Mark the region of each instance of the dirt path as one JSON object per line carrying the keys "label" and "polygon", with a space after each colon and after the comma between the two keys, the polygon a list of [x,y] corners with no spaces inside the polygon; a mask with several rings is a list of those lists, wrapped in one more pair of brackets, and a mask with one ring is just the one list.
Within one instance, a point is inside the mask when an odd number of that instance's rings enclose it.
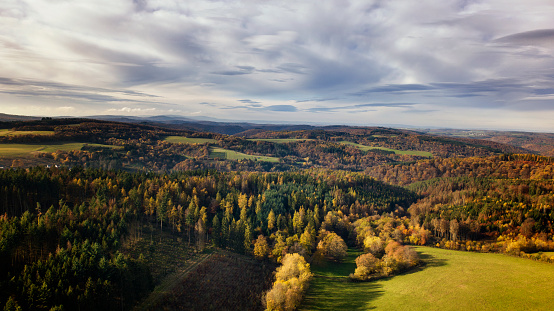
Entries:
{"label": "dirt path", "polygon": [[154,310],[159,300],[165,295],[171,292],[173,288],[174,288],[192,271],[216,252],[212,252],[210,253],[200,254],[196,254],[190,258],[186,262],[186,266],[178,270],[164,278],[162,282],[157,286],[155,288],[152,293],[133,309],[135,311],[143,311]]}

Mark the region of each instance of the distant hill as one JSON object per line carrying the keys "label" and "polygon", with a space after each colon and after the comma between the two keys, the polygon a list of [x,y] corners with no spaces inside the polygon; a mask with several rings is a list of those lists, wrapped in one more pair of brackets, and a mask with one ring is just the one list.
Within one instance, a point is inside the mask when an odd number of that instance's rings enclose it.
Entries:
{"label": "distant hill", "polygon": [[248,136],[250,130],[273,131],[287,131],[308,130],[316,127],[309,125],[272,124],[258,124],[246,122],[231,122],[224,120],[219,120],[211,118],[190,118],[179,116],[157,116],[145,117],[123,116],[106,115],[104,116],[91,116],[87,118],[116,122],[137,123],[155,125],[178,130],[186,130],[200,132],[209,132],[229,135],[246,136],[241,134],[245,132]]}
{"label": "distant hill", "polygon": [[498,143],[519,147],[544,156],[554,156],[554,133],[536,133],[532,132],[510,131],[478,130],[439,129],[432,129],[428,130],[420,130],[427,134],[460,138],[466,138],[492,141]]}
{"label": "distant hill", "polygon": [[0,113],[0,121],[21,121],[40,120],[41,118],[42,117],[23,116],[17,115],[13,115],[2,113]]}

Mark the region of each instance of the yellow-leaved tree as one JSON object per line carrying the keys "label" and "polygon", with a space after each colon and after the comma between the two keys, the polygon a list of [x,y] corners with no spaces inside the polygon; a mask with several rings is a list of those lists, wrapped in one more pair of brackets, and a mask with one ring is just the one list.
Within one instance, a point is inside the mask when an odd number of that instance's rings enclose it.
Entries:
{"label": "yellow-leaved tree", "polygon": [[286,254],[282,261],[282,266],[277,268],[276,276],[276,280],[273,285],[272,289],[265,294],[263,299],[266,310],[271,311],[295,310],[299,305],[313,275],[310,270],[310,266],[301,255],[294,253],[292,254]]}

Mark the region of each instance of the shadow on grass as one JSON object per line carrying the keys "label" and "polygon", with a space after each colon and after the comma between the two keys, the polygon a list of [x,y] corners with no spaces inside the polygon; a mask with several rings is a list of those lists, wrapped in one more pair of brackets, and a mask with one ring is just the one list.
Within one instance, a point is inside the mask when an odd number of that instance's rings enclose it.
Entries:
{"label": "shadow on grass", "polygon": [[348,250],[347,257],[341,262],[333,262],[325,260],[316,260],[312,265],[312,270],[314,277],[310,283],[310,287],[300,309],[301,310],[366,310],[371,309],[370,305],[371,301],[383,294],[382,286],[372,282],[351,282],[348,276],[356,269],[355,258],[364,252],[352,248]]}
{"label": "shadow on grass", "polygon": [[372,308],[369,306],[370,302],[383,294],[382,286],[372,282],[359,283],[355,282],[349,282],[347,278],[327,277],[316,275],[312,281],[307,295],[303,302],[301,310],[367,310]]}
{"label": "shadow on grass", "polygon": [[422,263],[421,268],[437,267],[444,266],[448,263],[446,259],[440,259],[426,253],[418,252],[419,258],[421,259]]}
{"label": "shadow on grass", "polygon": [[[383,286],[374,281],[364,282],[351,282],[348,277],[356,269],[355,258],[363,252],[353,249],[349,249],[347,257],[342,263],[334,262],[322,261],[314,263],[312,269],[314,276],[307,294],[301,306],[300,310],[369,310],[373,308],[370,303],[384,294]],[[425,269],[447,265],[447,260],[437,258],[426,253],[418,252],[422,263],[419,267],[403,272],[398,275],[406,275],[419,272]],[[384,279],[394,278],[396,276],[391,276]]]}

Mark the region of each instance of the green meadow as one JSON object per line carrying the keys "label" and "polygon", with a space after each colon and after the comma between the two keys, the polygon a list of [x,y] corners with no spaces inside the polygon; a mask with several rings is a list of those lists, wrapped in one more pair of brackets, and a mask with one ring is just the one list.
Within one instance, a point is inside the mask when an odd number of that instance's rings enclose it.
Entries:
{"label": "green meadow", "polygon": [[30,135],[50,135],[54,134],[54,131],[15,131],[8,129],[0,129],[0,136],[11,136]]}
{"label": "green meadow", "polygon": [[349,282],[347,277],[355,268],[355,257],[361,253],[349,249],[348,258],[342,263],[312,264],[312,270],[315,275],[302,306],[300,310],[552,310],[551,302],[554,289],[554,265],[535,261],[498,254],[477,253],[445,250],[427,247],[415,247],[426,265],[401,275],[370,282]]}
{"label": "green meadow", "polygon": [[116,148],[120,148],[120,147],[108,145],[69,142],[67,143],[36,144],[0,144],[0,156],[8,158],[17,157],[24,157],[33,155],[34,153],[41,152],[51,153],[59,150],[63,151],[80,150],[84,145],[100,147]]}
{"label": "green meadow", "polygon": [[230,150],[221,148],[212,148],[210,151],[210,158],[221,158],[231,160],[241,160],[245,159],[257,161],[278,162],[279,158],[263,156],[250,155]]}
{"label": "green meadow", "polygon": [[356,147],[362,151],[366,152],[372,150],[382,150],[386,151],[393,152],[396,154],[411,155],[415,156],[428,157],[432,157],[432,153],[424,151],[406,150],[400,150],[392,149],[384,147],[376,147],[368,146],[351,142],[347,141],[341,141],[340,143],[353,146]]}
{"label": "green meadow", "polygon": [[169,136],[164,138],[164,142],[165,141],[172,143],[180,143],[197,144],[212,143],[216,143],[217,141],[218,140],[207,138],[193,138],[178,136]]}

